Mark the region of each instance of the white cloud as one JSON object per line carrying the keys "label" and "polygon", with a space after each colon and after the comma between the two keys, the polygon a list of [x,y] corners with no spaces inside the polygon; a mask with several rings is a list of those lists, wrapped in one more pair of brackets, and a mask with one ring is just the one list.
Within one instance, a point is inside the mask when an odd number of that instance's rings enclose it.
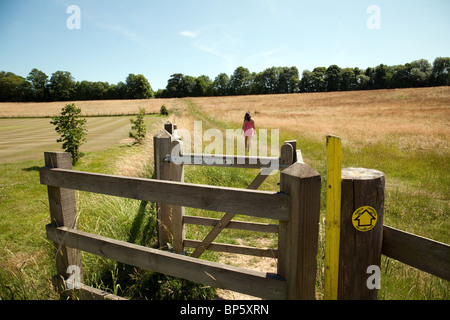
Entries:
{"label": "white cloud", "polygon": [[198,34],[198,32],[186,31],[181,31],[179,34],[183,36],[191,38],[195,38]]}

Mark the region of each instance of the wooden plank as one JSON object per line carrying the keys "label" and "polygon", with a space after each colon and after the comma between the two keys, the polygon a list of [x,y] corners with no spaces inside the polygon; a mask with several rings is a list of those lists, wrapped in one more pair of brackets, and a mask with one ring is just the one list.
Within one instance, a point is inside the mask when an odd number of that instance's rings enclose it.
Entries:
{"label": "wooden plank", "polygon": [[195,250],[194,251],[191,255],[191,257],[198,258],[210,245],[217,236],[224,230],[230,221],[234,218],[235,214],[227,213],[225,213],[225,214],[221,219],[201,242],[197,245]]}
{"label": "wooden plank", "polygon": [[45,167],[40,169],[41,184],[66,188],[140,200],[158,202],[202,209],[213,211],[228,212],[277,220],[289,220],[289,197],[284,194],[272,192],[212,186],[129,177],[125,177],[60,169],[50,169]]}
{"label": "wooden plank", "polygon": [[280,221],[278,253],[278,272],[287,282],[287,299],[301,300],[306,299],[311,300],[315,300],[315,289],[317,269],[317,258],[319,227],[321,183],[321,176],[307,164],[297,162],[281,172],[280,188],[282,192],[289,194],[291,199],[290,222]]}
{"label": "wooden plank", "polygon": [[340,230],[341,189],[342,150],[341,138],[329,135],[327,138],[327,150],[328,154],[327,173],[326,217],[325,235],[325,268],[324,291],[324,298],[327,300],[336,300],[338,292],[339,258]]}
{"label": "wooden plank", "polygon": [[[225,215],[221,218],[220,222],[215,225],[214,227],[203,240],[196,248],[194,252],[190,255],[193,257],[198,258],[209,246],[216,238],[227,226],[230,222],[236,215],[233,213],[225,213]],[[255,190],[263,183],[270,173],[263,175],[261,170],[252,182],[247,189]]]}
{"label": "wooden plank", "polygon": [[166,274],[211,286],[239,292],[268,299],[285,299],[286,282],[279,275],[230,266],[154,249],[83,232],[63,227],[58,229],[51,225],[47,225],[47,236],[50,240],[106,258],[144,269]]}
{"label": "wooden plank", "polygon": [[[278,258],[278,250],[274,249],[266,249],[253,247],[236,245],[217,243],[212,242],[208,247],[208,250],[220,252],[224,252],[262,257]],[[189,239],[185,239],[183,242],[185,247],[196,248],[200,245],[202,241]]]}
{"label": "wooden plank", "polygon": [[[50,222],[56,226],[66,226],[70,228],[77,228],[77,215],[75,195],[75,191],[55,186],[47,186],[50,215]],[[77,275],[79,282],[83,283],[83,275],[81,259],[81,253],[77,250],[65,247],[55,243],[55,252],[56,268],[59,276],[65,279],[69,276],[66,270],[71,266],[76,266],[79,271]],[[62,152],[44,152],[45,166],[52,168],[61,168],[71,170],[72,168],[72,158],[70,153]]]}
{"label": "wooden plank", "polygon": [[280,158],[276,157],[266,157],[227,155],[213,155],[197,154],[185,154],[179,157],[171,157],[166,159],[176,163],[182,163],[186,165],[195,165],[219,167],[228,167],[239,168],[256,169],[267,168],[271,167],[275,170],[287,167],[287,165],[280,163]]}
{"label": "wooden plank", "polygon": [[450,281],[450,246],[446,244],[405,232],[385,225],[383,228],[382,254],[418,269]]}
{"label": "wooden plank", "polygon": [[[227,228],[232,229],[250,231],[272,233],[278,233],[278,224],[268,224],[251,222],[241,221],[232,221],[227,225]],[[189,224],[206,226],[213,227],[221,220],[212,218],[191,216],[184,216],[183,220],[185,224]]]}
{"label": "wooden plank", "polygon": [[64,299],[85,300],[128,300],[128,299],[91,287],[84,284],[80,284],[80,289],[68,289],[68,282],[59,276],[53,276],[52,281],[53,285],[59,293]]}

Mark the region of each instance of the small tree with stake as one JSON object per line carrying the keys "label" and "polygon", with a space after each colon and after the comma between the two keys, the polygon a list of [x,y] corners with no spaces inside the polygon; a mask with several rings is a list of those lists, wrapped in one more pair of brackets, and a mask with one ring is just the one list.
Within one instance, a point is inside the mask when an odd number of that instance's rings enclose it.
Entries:
{"label": "small tree with stake", "polygon": [[72,156],[72,164],[75,165],[84,154],[78,150],[84,141],[86,141],[85,137],[87,132],[86,123],[86,119],[80,119],[81,108],[75,108],[75,104],[67,104],[62,110],[60,116],[54,117],[50,123],[56,126],[55,130],[59,134],[61,134],[61,138],[57,139],[57,143],[63,142],[62,148],[67,152],[70,152]]}
{"label": "small tree with stake", "polygon": [[144,117],[146,112],[145,108],[143,108],[139,107],[139,113],[136,118],[137,119],[130,119],[130,121],[132,125],[131,129],[137,131],[135,132],[129,132],[129,137],[135,139],[135,143],[139,144],[142,143],[145,138],[146,134],[146,127],[144,121]]}

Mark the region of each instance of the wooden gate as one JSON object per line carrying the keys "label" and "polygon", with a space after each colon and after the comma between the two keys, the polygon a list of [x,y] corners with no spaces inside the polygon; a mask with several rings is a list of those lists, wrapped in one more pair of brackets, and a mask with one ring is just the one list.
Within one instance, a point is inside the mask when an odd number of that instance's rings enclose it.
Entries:
{"label": "wooden gate", "polygon": [[[83,284],[83,271],[80,251],[84,251],[134,266],[208,285],[268,299],[315,299],[316,263],[318,244],[321,176],[306,164],[294,161],[294,149],[290,143],[283,145],[281,166],[285,168],[280,175],[280,192],[273,192],[192,184],[181,182],[182,170],[170,169],[174,162],[165,161],[170,147],[155,149],[155,164],[169,170],[158,170],[156,179],[146,179],[82,172],[72,170],[70,153],[45,153],[45,167],[40,169],[41,184],[47,185],[48,191],[51,222],[47,227],[47,238],[55,243],[57,272],[55,283],[63,296],[76,292],[80,298],[117,298]],[[202,209],[279,220],[279,225],[251,225],[247,223],[228,221],[227,226],[278,231],[277,274],[240,268],[141,246],[80,231],[77,227],[77,214],[74,190],[97,193],[158,203],[158,219],[160,223],[160,239],[165,239],[171,230],[180,248],[189,244],[182,236],[184,222],[195,222],[196,217],[183,217],[184,206]],[[75,290],[66,290],[73,270],[77,270],[77,283]],[[261,255],[261,249],[238,248],[230,250]],[[255,188],[262,180],[261,173],[250,186]],[[205,245],[215,236],[213,232],[203,246],[210,249],[214,244]],[[165,131],[156,138],[170,139],[170,135]],[[172,217],[163,214],[169,208]],[[231,220],[232,214],[225,214],[226,220]],[[248,158],[243,165],[251,164]],[[201,223],[214,223],[210,220]],[[167,224],[171,219],[174,224]]]}
{"label": "wooden gate", "polygon": [[[183,207],[158,204],[159,238],[161,247],[170,242],[176,252],[181,253],[186,247],[195,249],[190,256],[198,258],[206,250],[225,252],[265,257],[278,258],[278,249],[264,249],[252,247],[218,243],[213,242],[221,232],[227,228],[259,232],[278,233],[280,227],[276,224],[266,224],[231,220],[237,215],[232,212],[225,213],[221,219],[185,215]],[[173,141],[171,134],[171,125],[169,121],[165,126],[165,130],[161,130],[154,138],[155,166],[156,179],[184,182],[184,165],[210,166],[254,169],[258,169],[259,173],[249,185],[247,190],[257,190],[271,173],[277,170],[283,170],[297,162],[302,162],[301,151],[296,149],[296,141],[286,141],[281,148],[280,157],[260,157],[195,154],[183,154],[183,143],[178,140]],[[185,238],[185,224],[199,225],[213,228],[202,241]],[[262,209],[266,218],[273,218],[270,211]]]}

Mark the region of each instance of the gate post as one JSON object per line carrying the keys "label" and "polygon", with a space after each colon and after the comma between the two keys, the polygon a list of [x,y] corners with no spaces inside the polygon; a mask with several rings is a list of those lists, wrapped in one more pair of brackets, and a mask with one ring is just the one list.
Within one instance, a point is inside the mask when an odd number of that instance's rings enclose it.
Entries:
{"label": "gate post", "polygon": [[[170,180],[170,162],[166,162],[166,156],[171,154],[171,135],[164,129],[158,132],[153,138],[154,146],[154,156],[155,178],[159,180]],[[157,220],[158,232],[159,248],[167,246],[167,243],[171,241],[171,236],[173,232],[172,218],[171,216],[170,205],[159,203],[157,203]]]}
{"label": "gate post", "polygon": [[[55,226],[60,227],[64,226],[73,229],[77,229],[77,216],[75,194],[74,190],[56,187],[47,186],[51,223]],[[67,272],[75,272],[73,280],[75,280],[74,284],[77,286],[83,284],[83,276],[82,269],[81,254],[79,250],[60,245],[55,243],[55,255],[57,275],[54,279],[53,283],[61,294],[65,288],[61,279],[67,279],[69,275]],[[45,162],[45,166],[49,168],[72,169],[72,158],[70,153],[62,152],[44,152]],[[71,266],[70,270],[67,269]]]}
{"label": "gate post", "polygon": [[280,221],[279,230],[278,269],[277,273],[283,277],[287,283],[287,287],[286,298],[292,300],[315,300],[315,292],[319,227],[321,183],[321,178],[320,174],[305,163],[296,162],[280,173],[280,191],[289,195],[291,200],[289,221]]}
{"label": "gate post", "polygon": [[[185,210],[184,206],[179,206],[171,205],[172,212],[173,234],[173,246],[174,250],[178,253],[182,253],[183,249],[183,242],[185,238],[185,233],[184,220]],[[174,161],[171,161],[170,166],[170,181],[184,182],[184,166],[182,162],[178,164],[174,163]],[[183,156],[183,145],[182,141],[176,140],[177,141],[172,141],[170,150],[172,156]]]}
{"label": "gate post", "polygon": [[338,300],[376,300],[378,296],[383,225],[384,197],[385,177],[384,173],[373,169],[353,168],[343,168],[342,175],[341,216],[340,249],[338,285]]}

